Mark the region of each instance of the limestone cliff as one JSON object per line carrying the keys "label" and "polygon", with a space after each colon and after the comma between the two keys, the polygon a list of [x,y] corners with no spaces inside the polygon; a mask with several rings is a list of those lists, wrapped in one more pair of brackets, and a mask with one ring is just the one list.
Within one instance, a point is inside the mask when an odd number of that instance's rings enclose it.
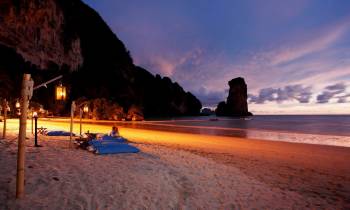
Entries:
{"label": "limestone cliff", "polygon": [[[190,93],[185,91],[176,83],[165,77],[154,76],[144,69],[134,65],[128,50],[103,20],[100,15],[80,0],[1,0],[0,5],[0,67],[0,97],[13,98],[18,97],[20,75],[24,72],[31,73],[35,82],[39,83],[59,74],[65,75],[63,81],[69,90],[69,102],[83,96],[89,99],[100,98],[106,98],[123,106],[126,111],[132,106],[140,106],[146,117],[159,116],[196,115],[200,112],[201,104],[199,100]],[[37,92],[33,99],[40,102],[50,109],[54,106],[53,100],[52,87]],[[66,113],[69,106],[67,102]]]}
{"label": "limestone cliff", "polygon": [[216,110],[216,114],[219,116],[248,116],[253,115],[248,111],[247,96],[247,86],[243,78],[239,77],[228,82],[229,87],[230,87],[228,96],[226,102],[220,102]]}
{"label": "limestone cliff", "polygon": [[19,54],[27,61],[43,69],[47,69],[50,62],[55,63],[61,67],[64,63],[73,69],[77,69],[83,62],[80,45],[80,41],[79,37],[75,37],[68,42],[64,43],[66,40],[64,39],[65,19],[63,12],[53,0],[39,1],[24,1],[2,0],[0,3],[0,44],[4,45],[15,50]]}

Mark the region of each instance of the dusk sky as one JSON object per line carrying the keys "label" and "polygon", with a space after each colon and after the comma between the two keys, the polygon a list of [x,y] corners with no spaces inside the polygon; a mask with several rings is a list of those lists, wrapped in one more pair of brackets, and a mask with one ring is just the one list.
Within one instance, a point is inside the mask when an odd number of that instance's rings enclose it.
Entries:
{"label": "dusk sky", "polygon": [[319,114],[350,113],[350,0],[344,0],[233,0],[179,0],[175,1],[161,0],[83,0],[99,13],[130,51],[135,63],[149,70],[151,73],[169,77],[197,96],[202,102],[203,106],[215,107],[218,102],[226,99],[228,87],[227,82],[235,77],[241,76],[245,78],[248,87],[250,111],[256,114]]}

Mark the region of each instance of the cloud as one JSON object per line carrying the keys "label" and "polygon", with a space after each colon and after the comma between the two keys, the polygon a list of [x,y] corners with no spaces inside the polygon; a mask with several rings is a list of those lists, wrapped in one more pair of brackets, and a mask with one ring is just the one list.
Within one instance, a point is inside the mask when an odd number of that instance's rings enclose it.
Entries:
{"label": "cloud", "polygon": [[160,54],[154,55],[150,55],[147,62],[143,65],[147,66],[157,73],[161,74],[161,75],[170,77],[172,76],[176,76],[173,74],[178,74],[179,72],[193,68],[201,63],[201,55],[203,54],[203,50],[200,48],[196,48],[189,50],[186,52],[179,54],[166,54],[158,55]]}
{"label": "cloud", "polygon": [[327,90],[339,92],[344,92],[346,88],[346,85],[343,83],[337,83],[339,84],[330,85],[325,88]]}
{"label": "cloud", "polygon": [[313,40],[309,40],[306,42],[300,44],[295,47],[289,47],[281,51],[276,53],[276,55],[271,58],[271,64],[274,65],[278,65],[289,62],[310,54],[318,52],[325,49],[330,46],[336,42],[347,32],[349,25],[348,23],[341,23],[343,24],[338,24],[337,26],[330,28],[325,32]]}
{"label": "cloud", "polygon": [[339,97],[337,102],[340,103],[346,103],[349,101],[347,100],[350,96],[350,94],[346,94],[348,95],[341,96]]}
{"label": "cloud", "polygon": [[344,94],[346,95],[342,94],[345,93],[346,89],[346,85],[343,83],[339,83],[325,87],[324,91],[320,94],[317,97],[317,103],[321,103],[320,104],[324,103],[328,103],[331,99],[336,98],[338,103],[346,103],[347,101],[347,96],[348,98],[350,94]]}
{"label": "cloud", "polygon": [[203,87],[202,87],[198,90],[193,92],[196,96],[197,97],[199,98],[203,105],[208,106],[215,106],[221,101],[225,100],[225,98],[227,95],[228,90],[220,91],[209,91],[207,88]]}
{"label": "cloud", "polygon": [[273,102],[282,103],[286,101],[295,100],[299,102],[300,103],[309,103],[310,99],[312,95],[312,88],[313,87],[309,86],[304,87],[304,86],[297,84],[299,85],[290,85],[286,86],[283,88],[267,88],[261,89],[258,95],[254,95],[250,94],[249,97],[249,101],[250,103],[263,104],[266,102]]}
{"label": "cloud", "polygon": [[153,57],[150,62],[154,69],[162,74],[162,75],[167,76],[171,76],[173,73],[175,69],[176,65],[177,64],[169,60],[165,59],[161,57]]}

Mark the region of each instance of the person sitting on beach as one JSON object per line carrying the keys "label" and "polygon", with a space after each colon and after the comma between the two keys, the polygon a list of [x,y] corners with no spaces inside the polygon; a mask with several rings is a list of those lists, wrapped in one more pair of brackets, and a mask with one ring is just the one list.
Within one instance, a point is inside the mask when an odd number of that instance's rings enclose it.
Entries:
{"label": "person sitting on beach", "polygon": [[115,125],[114,127],[113,125],[112,130],[109,135],[110,136],[115,137],[119,137],[119,131],[117,127]]}

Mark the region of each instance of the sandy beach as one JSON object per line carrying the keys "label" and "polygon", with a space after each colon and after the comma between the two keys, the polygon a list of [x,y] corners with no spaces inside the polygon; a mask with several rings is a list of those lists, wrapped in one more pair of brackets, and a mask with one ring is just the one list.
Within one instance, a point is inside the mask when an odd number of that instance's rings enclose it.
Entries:
{"label": "sandy beach", "polygon": [[0,210],[350,210],[350,0],[265,0],[203,1],[197,0],[173,1],[151,0],[146,1],[86,0],[0,0]]}
{"label": "sandy beach", "polygon": [[[0,163],[2,170],[0,177],[0,209],[350,209],[350,148],[255,140],[238,138],[144,130],[127,128],[121,128],[121,134],[130,140],[132,144],[141,149],[141,153],[99,156],[80,149],[68,149],[69,143],[65,137],[50,137],[40,136],[41,148],[34,148],[32,136],[28,133],[26,161],[26,195],[24,199],[15,200],[16,152],[17,154],[16,135],[11,131],[8,138],[0,141]],[[84,124],[85,129],[94,129],[103,132],[107,128]]]}

